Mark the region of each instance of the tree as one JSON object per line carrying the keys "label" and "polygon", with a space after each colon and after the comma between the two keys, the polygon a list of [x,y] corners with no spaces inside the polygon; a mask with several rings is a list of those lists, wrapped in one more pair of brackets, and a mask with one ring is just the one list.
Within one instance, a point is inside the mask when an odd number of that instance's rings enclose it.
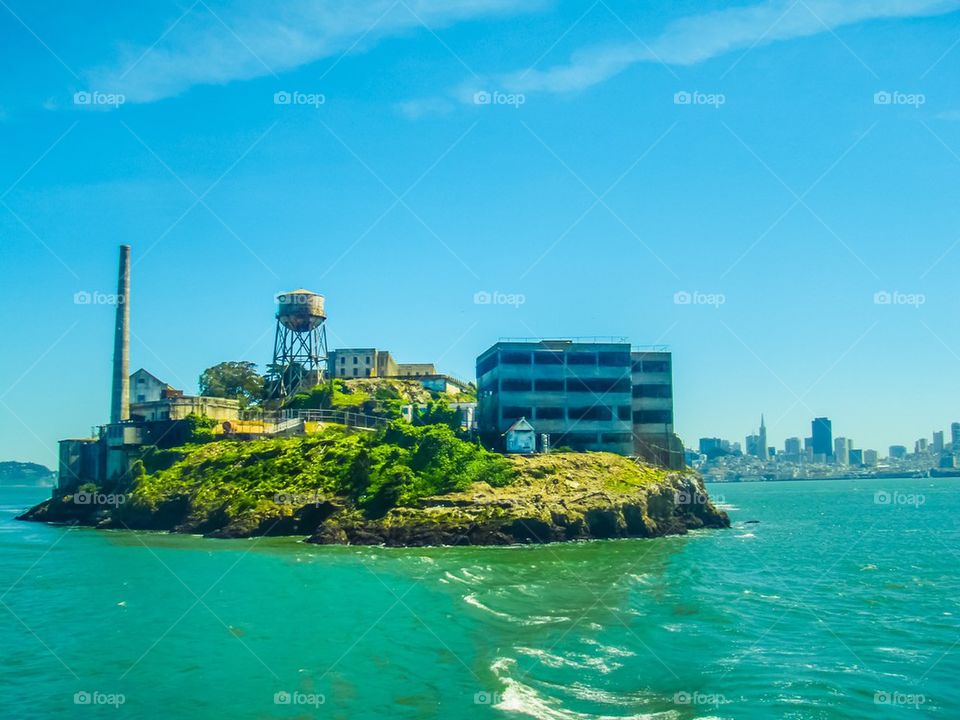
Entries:
{"label": "tree", "polygon": [[245,408],[250,404],[258,402],[262,395],[264,383],[264,378],[257,372],[255,363],[244,361],[226,361],[218,364],[203,371],[199,379],[200,394],[204,396],[230,398],[239,400],[241,407]]}

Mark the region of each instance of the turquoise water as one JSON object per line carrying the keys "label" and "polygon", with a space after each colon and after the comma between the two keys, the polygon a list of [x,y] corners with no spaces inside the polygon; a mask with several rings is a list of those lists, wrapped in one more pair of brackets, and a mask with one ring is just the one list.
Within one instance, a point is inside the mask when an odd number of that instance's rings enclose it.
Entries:
{"label": "turquoise water", "polygon": [[835,718],[960,717],[960,575],[960,481],[953,479],[726,484],[710,488],[728,506],[735,528],[672,538],[532,547],[404,549],[314,547],[283,539],[219,541],[190,537],[67,529],[11,521],[12,515],[43,495],[44,490],[0,489],[0,648],[0,718],[558,718]]}

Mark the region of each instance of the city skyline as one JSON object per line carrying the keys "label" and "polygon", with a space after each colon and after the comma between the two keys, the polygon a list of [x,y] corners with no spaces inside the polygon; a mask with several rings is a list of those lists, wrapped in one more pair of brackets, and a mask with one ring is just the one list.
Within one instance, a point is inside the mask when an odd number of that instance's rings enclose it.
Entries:
{"label": "city skyline", "polygon": [[11,71],[0,78],[0,125],[8,141],[0,175],[0,256],[7,271],[0,292],[0,333],[10,351],[0,356],[0,458],[54,463],[56,440],[99,422],[107,413],[113,253],[119,243],[133,247],[131,367],[143,367],[190,392],[204,369],[225,360],[270,361],[275,294],[304,286],[328,297],[330,347],[387,347],[410,362],[427,357],[451,374],[472,379],[475,356],[501,337],[629,336],[637,344],[668,344],[674,359],[675,429],[685,441],[753,426],[761,408],[776,444],[814,417],[828,415],[866,446],[889,447],[922,427],[947,428],[958,414],[960,348],[947,321],[960,296],[954,277],[960,253],[960,211],[953,194],[960,178],[960,50],[956,45],[956,0],[907,0],[893,4],[776,1],[729,8],[719,2],[642,7],[623,1],[584,6],[535,0],[402,4],[374,1],[347,14],[299,2],[284,11],[254,2],[114,8],[100,17],[55,3],[12,0],[0,10],[0,34]]}

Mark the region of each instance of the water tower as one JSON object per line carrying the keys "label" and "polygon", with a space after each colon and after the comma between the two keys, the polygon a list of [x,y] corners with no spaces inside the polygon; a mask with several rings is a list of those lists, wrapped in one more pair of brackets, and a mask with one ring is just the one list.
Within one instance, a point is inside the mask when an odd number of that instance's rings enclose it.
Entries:
{"label": "water tower", "polygon": [[327,344],[325,328],[326,317],[323,296],[303,289],[278,294],[277,303],[275,343],[271,373],[273,377],[271,397],[284,398],[320,383],[323,378],[327,360]]}

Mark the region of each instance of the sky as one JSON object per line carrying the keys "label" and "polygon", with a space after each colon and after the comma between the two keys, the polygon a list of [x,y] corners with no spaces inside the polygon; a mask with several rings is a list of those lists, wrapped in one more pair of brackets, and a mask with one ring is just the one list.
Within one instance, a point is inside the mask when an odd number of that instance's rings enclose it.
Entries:
{"label": "sky", "polygon": [[910,443],[960,419],[960,338],[956,330],[960,252],[960,0],[566,1],[554,0],[296,0],[281,4],[208,0],[145,3],[2,0],[0,4],[0,307],[0,458],[55,464],[57,439],[84,435],[108,417],[117,246],[132,245],[132,363],[191,393],[202,369],[225,360],[271,361],[276,292],[304,287],[327,296],[329,347],[372,346],[387,349],[401,362],[432,361],[449,374],[472,380],[476,356],[501,337],[627,336],[635,345],[666,344],[674,354],[676,430],[689,446],[705,435],[743,441],[765,415],[770,443],[809,435],[812,417],[829,416],[835,433],[866,449]]}

